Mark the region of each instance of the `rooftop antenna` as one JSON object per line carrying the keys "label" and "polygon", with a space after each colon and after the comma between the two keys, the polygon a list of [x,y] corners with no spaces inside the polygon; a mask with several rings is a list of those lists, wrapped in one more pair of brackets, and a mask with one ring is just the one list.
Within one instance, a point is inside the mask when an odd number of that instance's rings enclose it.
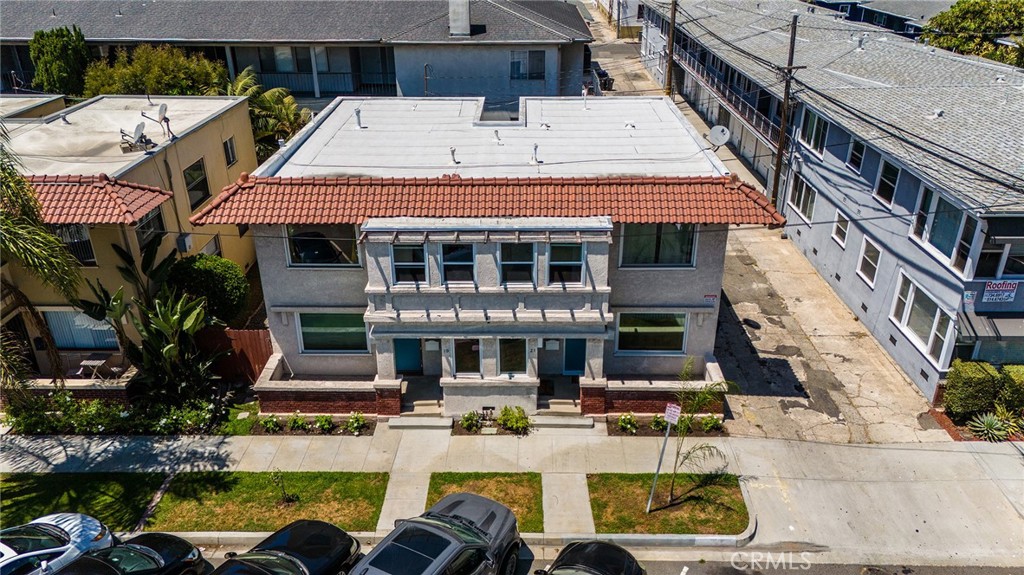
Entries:
{"label": "rooftop antenna", "polygon": [[460,163],[456,158],[456,149],[453,145],[450,149],[451,159],[451,164],[453,165],[457,165]]}
{"label": "rooftop antenna", "polygon": [[629,129],[636,129],[636,124],[633,122],[627,121],[625,124],[624,128]]}
{"label": "rooftop antenna", "polygon": [[56,13],[55,8],[51,8],[51,17],[56,17]]}
{"label": "rooftop antenna", "polygon": [[171,131],[170,124],[170,119],[164,116],[163,121],[166,127],[166,133],[168,137],[172,140],[176,138],[175,134]]}
{"label": "rooftop antenna", "polygon": [[584,85],[582,89],[583,108],[585,111],[588,110],[587,103],[588,88]]}
{"label": "rooftop antenna", "polygon": [[716,150],[723,145],[724,145],[729,141],[730,133],[729,129],[727,127],[720,125],[715,125],[705,137],[712,145],[714,150]]}
{"label": "rooftop antenna", "polygon": [[146,95],[147,101],[150,106],[154,106],[156,105],[151,99],[150,94],[147,93]]}
{"label": "rooftop antenna", "polygon": [[547,122],[542,122],[538,125],[540,125],[540,127],[546,130],[550,130],[551,128],[551,124]]}
{"label": "rooftop antenna", "polygon": [[131,152],[144,151],[156,145],[144,135],[145,122],[140,122],[136,126],[131,134],[122,129],[120,130],[122,151],[126,153]]}

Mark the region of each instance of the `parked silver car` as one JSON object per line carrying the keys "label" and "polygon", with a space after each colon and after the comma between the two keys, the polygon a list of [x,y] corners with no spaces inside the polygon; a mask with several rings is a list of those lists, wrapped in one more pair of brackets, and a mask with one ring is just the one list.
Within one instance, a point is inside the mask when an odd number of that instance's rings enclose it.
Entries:
{"label": "parked silver car", "polygon": [[350,571],[352,575],[514,575],[518,568],[518,557],[521,540],[514,513],[502,504],[474,494],[462,493],[447,496],[417,518],[397,521],[395,530],[384,539]]}
{"label": "parked silver car", "polygon": [[59,513],[38,518],[27,524],[3,529],[0,533],[0,575],[44,575],[55,572],[87,551],[110,547],[115,540],[108,528],[95,518],[77,513]]}

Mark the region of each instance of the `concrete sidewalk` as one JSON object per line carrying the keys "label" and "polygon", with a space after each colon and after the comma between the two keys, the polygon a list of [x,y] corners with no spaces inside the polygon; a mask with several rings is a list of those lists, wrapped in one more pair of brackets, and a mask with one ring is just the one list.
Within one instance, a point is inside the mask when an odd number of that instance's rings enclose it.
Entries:
{"label": "concrete sidewalk", "polygon": [[[978,443],[843,445],[783,440],[727,437],[709,440],[725,452],[729,471],[743,476],[758,526],[751,548],[816,552],[820,561],[902,562],[927,564],[1024,565],[1024,458],[1014,445]],[[543,473],[546,532],[593,532],[584,474],[599,472],[653,472],[657,462],[660,438],[606,436],[601,425],[592,430],[541,430],[525,439],[507,436],[452,436],[446,431],[394,431],[381,424],[373,437],[193,437],[171,438],[3,437],[0,441],[0,471],[87,471],[292,470],[389,471],[392,475],[379,527],[390,527],[394,519],[422,512],[431,471],[533,471]]]}

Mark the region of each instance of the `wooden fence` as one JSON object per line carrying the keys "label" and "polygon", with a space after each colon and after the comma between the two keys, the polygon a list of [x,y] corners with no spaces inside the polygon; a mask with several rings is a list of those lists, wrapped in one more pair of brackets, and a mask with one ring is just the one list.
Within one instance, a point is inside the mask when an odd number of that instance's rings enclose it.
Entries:
{"label": "wooden fence", "polygon": [[254,383],[265,366],[272,352],[269,330],[241,330],[229,329],[209,329],[199,333],[197,339],[198,345],[209,352],[223,353],[214,364],[214,372],[225,379],[246,380]]}

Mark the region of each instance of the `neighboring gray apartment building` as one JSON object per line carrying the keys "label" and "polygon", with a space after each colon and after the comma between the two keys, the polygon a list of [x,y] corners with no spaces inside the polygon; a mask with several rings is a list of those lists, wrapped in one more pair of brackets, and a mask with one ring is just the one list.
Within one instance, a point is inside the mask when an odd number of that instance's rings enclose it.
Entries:
{"label": "neighboring gray apartment building", "polygon": [[699,377],[713,356],[727,234],[730,224],[781,225],[784,221],[759,191],[733,178],[671,101],[662,97],[614,98],[523,98],[518,121],[485,121],[483,99],[338,99],[281,151],[190,220],[199,225],[230,222],[253,227],[275,353],[256,386],[264,411],[344,412],[358,410],[392,416],[426,403],[448,415],[518,404],[531,413],[560,404],[577,413],[663,410],[689,357]]}
{"label": "neighboring gray apartment building", "polygon": [[593,39],[576,5],[558,0],[169,0],[146,2],[114,0],[77,0],[71,3],[36,0],[5,0],[0,6],[0,80],[5,91],[20,85],[30,87],[34,72],[26,44],[36,30],[78,25],[97,56],[111,57],[117,47],[143,43],[176,45],[225,62],[231,77],[251,65],[265,87],[284,87],[301,96],[328,97],[344,94],[367,94],[389,96],[483,96],[496,105],[511,102],[513,108],[519,96],[579,95],[582,84],[593,80],[584,70],[586,45]]}
{"label": "neighboring gray apartment building", "polygon": [[[675,87],[707,120],[731,128],[731,145],[770,183],[778,139],[782,82],[773,67],[786,65],[791,18],[799,15],[795,56],[794,110],[777,205],[788,216],[787,235],[928,398],[936,397],[939,384],[954,357],[1001,363],[1024,363],[1024,75],[1020,69],[981,59],[953,54],[862,24],[842,20],[795,1],[764,1],[756,4],[711,0],[680,2],[674,55]],[[642,48],[656,76],[662,77],[667,60],[668,7],[648,3]]]}

